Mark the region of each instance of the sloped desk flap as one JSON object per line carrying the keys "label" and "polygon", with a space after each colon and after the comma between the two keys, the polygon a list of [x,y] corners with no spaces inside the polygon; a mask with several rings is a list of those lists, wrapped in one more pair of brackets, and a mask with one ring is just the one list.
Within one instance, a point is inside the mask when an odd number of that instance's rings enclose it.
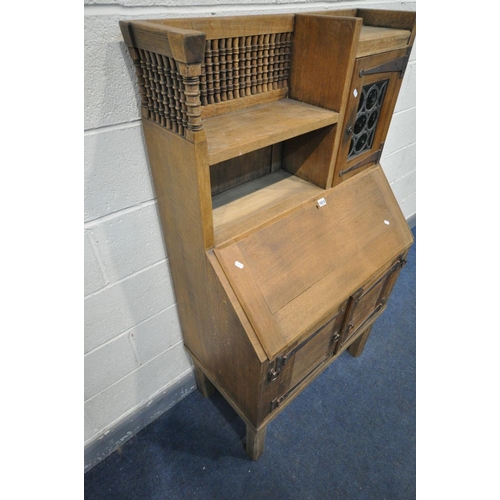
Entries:
{"label": "sloped desk flap", "polygon": [[383,172],[379,164],[323,193],[325,204],[312,199],[284,217],[221,248],[216,248],[215,253],[267,355],[272,359],[309,331],[327,321],[339,305],[361,286],[412,244],[413,237]]}

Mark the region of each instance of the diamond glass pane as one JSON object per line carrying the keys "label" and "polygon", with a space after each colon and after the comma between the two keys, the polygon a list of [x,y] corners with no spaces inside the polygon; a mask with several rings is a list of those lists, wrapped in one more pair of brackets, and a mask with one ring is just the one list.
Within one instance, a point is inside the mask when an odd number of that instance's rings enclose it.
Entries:
{"label": "diamond glass pane", "polygon": [[382,81],[367,85],[362,88],[356,119],[353,129],[353,136],[351,140],[348,156],[349,159],[371,149],[376,130],[388,83],[388,79]]}

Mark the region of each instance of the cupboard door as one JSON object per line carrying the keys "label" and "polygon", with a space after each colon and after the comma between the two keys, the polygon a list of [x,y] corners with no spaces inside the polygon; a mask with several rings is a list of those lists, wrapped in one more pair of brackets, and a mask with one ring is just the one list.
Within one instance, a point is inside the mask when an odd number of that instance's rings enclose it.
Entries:
{"label": "cupboard door", "polygon": [[277,358],[270,371],[269,377],[271,381],[275,380],[278,384],[277,396],[271,403],[271,411],[280,406],[286,399],[299,393],[302,387],[302,382],[311,374],[329,360],[336,349],[336,345],[340,337],[340,333],[347,302],[346,300],[338,309],[333,317],[286,354]]}
{"label": "cupboard door", "polygon": [[408,59],[406,49],[357,59],[354,70],[341,140],[337,164],[334,176],[334,185],[352,176],[380,160],[384,144]]}
{"label": "cupboard door", "polygon": [[340,338],[338,345],[337,352],[346,346],[373,320],[383,311],[401,268],[406,262],[401,255],[393,265],[380,276],[357,291],[350,297]]}

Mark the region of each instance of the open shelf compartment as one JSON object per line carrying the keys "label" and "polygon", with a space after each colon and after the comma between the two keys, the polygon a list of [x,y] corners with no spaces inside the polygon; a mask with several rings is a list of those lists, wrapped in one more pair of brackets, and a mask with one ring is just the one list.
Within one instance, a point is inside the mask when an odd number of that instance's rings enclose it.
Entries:
{"label": "open shelf compartment", "polygon": [[281,169],[213,196],[212,202],[213,212],[214,237],[216,246],[243,234],[255,227],[275,218],[309,200],[322,197],[323,189]]}
{"label": "open shelf compartment", "polygon": [[236,157],[257,149],[279,142],[337,123],[340,115],[336,112],[287,98],[218,116],[206,119],[203,124],[207,140],[209,163],[211,165]]}

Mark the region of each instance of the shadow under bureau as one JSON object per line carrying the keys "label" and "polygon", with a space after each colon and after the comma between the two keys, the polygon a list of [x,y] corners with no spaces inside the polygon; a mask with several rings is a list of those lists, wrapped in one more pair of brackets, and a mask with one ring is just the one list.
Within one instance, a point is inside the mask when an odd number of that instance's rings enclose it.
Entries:
{"label": "shadow under bureau", "polygon": [[141,99],[142,122],[186,350],[192,356],[198,388],[207,397],[217,388],[247,425],[246,450],[250,457],[257,460],[264,450],[266,426],[317,376],[346,349],[354,356],[361,354],[375,320],[383,312],[413,238],[379,162],[383,146],[415,34],[415,13],[350,9],[318,13],[120,22],[121,31],[135,66]]}

